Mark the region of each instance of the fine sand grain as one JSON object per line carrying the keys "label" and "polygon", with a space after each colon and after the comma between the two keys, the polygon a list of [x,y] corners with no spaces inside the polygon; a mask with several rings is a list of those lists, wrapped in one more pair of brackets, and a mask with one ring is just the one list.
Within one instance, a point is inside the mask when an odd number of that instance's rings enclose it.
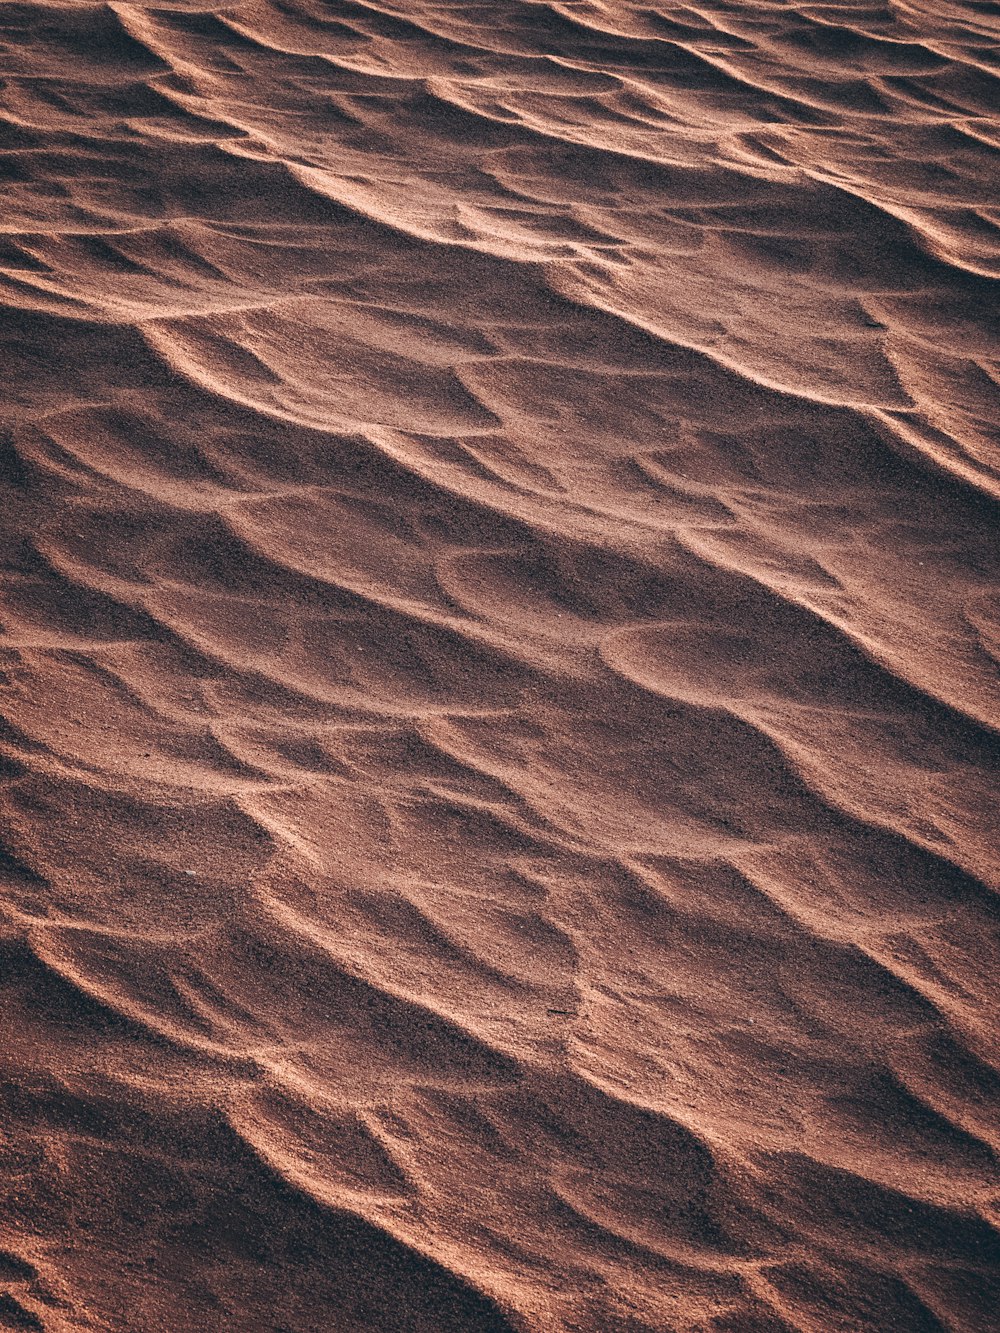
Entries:
{"label": "fine sand grain", "polygon": [[108,1333],[991,1333],[1000,1307],[998,948],[1000,93],[1000,9],[981,0],[290,0],[7,3],[0,6],[0,339],[5,377],[0,415],[0,771],[3,817],[0,851],[0,1329]]}

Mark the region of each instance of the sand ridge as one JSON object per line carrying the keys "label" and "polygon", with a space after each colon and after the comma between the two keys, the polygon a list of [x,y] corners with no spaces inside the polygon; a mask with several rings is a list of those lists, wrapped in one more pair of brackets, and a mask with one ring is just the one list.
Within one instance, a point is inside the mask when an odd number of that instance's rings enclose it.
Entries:
{"label": "sand ridge", "polygon": [[320,0],[14,3],[0,11],[4,193],[0,238],[0,333],[7,376],[1,422],[0,989],[4,1010],[0,1327],[105,1331],[748,1333],[987,1332],[999,1302],[997,962],[998,554],[998,29],[993,7],[967,2],[732,3]]}

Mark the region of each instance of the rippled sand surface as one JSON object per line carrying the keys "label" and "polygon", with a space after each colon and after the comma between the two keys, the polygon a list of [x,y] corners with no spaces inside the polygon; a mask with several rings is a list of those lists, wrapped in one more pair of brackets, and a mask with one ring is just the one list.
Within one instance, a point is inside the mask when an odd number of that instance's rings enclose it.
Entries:
{"label": "rippled sand surface", "polygon": [[6,4],[0,9],[3,202],[0,230],[2,656],[0,906],[0,1328],[103,1333],[988,1333],[1000,1309],[998,863],[1000,49],[998,7],[973,1],[277,0]]}

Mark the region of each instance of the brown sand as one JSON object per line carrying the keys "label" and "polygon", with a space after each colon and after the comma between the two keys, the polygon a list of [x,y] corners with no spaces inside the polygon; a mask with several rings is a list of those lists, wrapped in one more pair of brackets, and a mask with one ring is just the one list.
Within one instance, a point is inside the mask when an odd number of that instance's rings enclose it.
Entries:
{"label": "brown sand", "polygon": [[347,1333],[988,1330],[998,1327],[997,750],[998,381],[1000,17],[978,0],[703,0],[271,0],[88,4],[3,4],[3,402],[2,1049],[0,1327],[57,1331]]}

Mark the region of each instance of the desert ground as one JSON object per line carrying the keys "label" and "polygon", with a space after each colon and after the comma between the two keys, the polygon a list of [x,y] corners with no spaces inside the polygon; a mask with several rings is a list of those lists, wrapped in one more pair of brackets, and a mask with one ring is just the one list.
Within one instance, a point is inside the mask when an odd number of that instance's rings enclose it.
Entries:
{"label": "desert ground", "polygon": [[5,381],[0,410],[0,1328],[55,1333],[993,1333],[1000,1317],[1000,801],[1000,386],[1000,8],[973,0],[153,0],[9,0],[0,7],[0,325]]}

